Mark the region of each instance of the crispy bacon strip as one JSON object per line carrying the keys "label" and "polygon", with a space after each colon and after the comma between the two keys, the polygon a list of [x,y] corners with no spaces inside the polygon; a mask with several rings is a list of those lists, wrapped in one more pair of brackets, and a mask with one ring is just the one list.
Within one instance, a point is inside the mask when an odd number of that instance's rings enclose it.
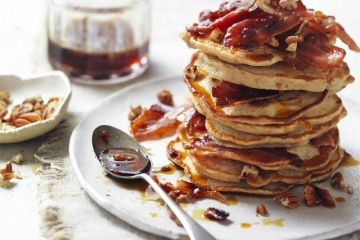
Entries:
{"label": "crispy bacon strip", "polygon": [[130,124],[131,132],[135,139],[139,141],[153,140],[158,139],[172,135],[176,132],[177,127],[183,122],[185,117],[180,117],[189,115],[189,113],[193,108],[191,104],[186,104],[186,103],[182,105],[173,109],[169,112],[160,106],[156,104],[152,105],[149,109],[143,108],[141,114],[134,119]]}
{"label": "crispy bacon strip", "polygon": [[186,28],[189,33],[200,36],[208,34],[213,30],[217,28],[218,29],[224,32],[233,24],[246,18],[248,14],[249,9],[255,4],[255,0],[244,0],[242,1],[237,1],[233,3],[229,4],[228,3],[222,4],[219,10],[214,12],[209,11],[200,13],[200,23]]}
{"label": "crispy bacon strip", "polygon": [[248,103],[254,101],[263,100],[278,96],[281,92],[274,90],[267,90],[250,88],[243,85],[234,84],[229,82],[224,81],[220,81],[220,83],[216,85],[212,88],[212,95],[216,100],[216,104],[220,106],[232,106],[240,104]]}
{"label": "crispy bacon strip", "polygon": [[335,23],[335,24],[326,28],[327,31],[332,28],[334,28],[337,36],[341,39],[341,41],[348,45],[349,49],[356,52],[360,52],[360,48],[350,36],[349,36],[341,25],[337,23]]}
{"label": "crispy bacon strip", "polygon": [[[237,1],[235,5],[227,4],[223,4],[218,11],[212,12],[208,11],[204,12],[200,15],[200,23],[186,29],[192,36],[208,36],[212,31],[216,29],[222,32],[225,36],[222,42],[228,47],[238,47],[244,49],[252,50],[262,45],[267,44],[273,47],[277,47],[283,55],[284,59],[291,64],[294,64],[294,58],[298,58],[307,63],[329,71],[329,80],[331,80],[331,74],[334,68],[341,67],[345,55],[345,51],[338,47],[333,46],[329,41],[333,41],[338,37],[354,51],[360,52],[360,48],[350,36],[345,31],[340,24],[336,23],[333,17],[326,16],[322,12],[309,10],[304,5],[301,0],[296,1],[297,7],[292,9],[282,7],[279,0],[272,0],[264,2],[247,0],[248,1]],[[302,32],[297,41],[293,35],[305,20],[309,22],[310,30]],[[296,46],[293,44],[289,46],[290,43],[296,43]],[[294,55],[286,51],[294,52]],[[293,38],[287,38],[293,36]]]}
{"label": "crispy bacon strip", "polygon": [[175,133],[177,128],[180,123],[177,119],[172,119],[163,117],[167,111],[160,106],[155,104],[148,109],[144,109],[140,116],[130,123],[131,131],[136,140],[141,141],[158,139],[164,137],[169,136]]}
{"label": "crispy bacon strip", "polygon": [[322,33],[313,29],[310,29],[310,34],[306,37],[304,42],[298,45],[297,57],[305,61],[310,64],[318,67],[324,69],[331,69],[342,66],[343,60],[346,54],[345,50],[330,44],[328,39],[325,34]]}
{"label": "crispy bacon strip", "polygon": [[197,111],[193,108],[192,111],[189,111],[185,118],[185,127],[189,136],[191,136],[196,135],[194,134],[198,132],[202,132],[206,131],[205,124],[205,116],[202,115]]}
{"label": "crispy bacon strip", "polygon": [[275,15],[266,14],[265,16],[258,17],[250,19],[246,19],[240,22],[233,24],[228,30],[225,36],[224,43],[227,46],[236,46],[245,49],[254,49],[266,43],[270,39],[275,36],[292,29],[301,23],[302,21],[310,19],[308,14],[305,12],[282,10]]}

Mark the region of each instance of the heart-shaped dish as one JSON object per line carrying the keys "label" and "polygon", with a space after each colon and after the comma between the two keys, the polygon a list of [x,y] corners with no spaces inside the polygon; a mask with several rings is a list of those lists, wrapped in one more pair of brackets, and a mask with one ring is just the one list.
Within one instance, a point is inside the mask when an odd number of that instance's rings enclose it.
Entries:
{"label": "heart-shaped dish", "polygon": [[2,130],[0,127],[0,143],[12,143],[19,142],[34,138],[44,134],[48,132],[57,126],[65,116],[71,96],[71,86],[68,77],[63,73],[59,71],[53,71],[44,74],[21,78],[13,75],[6,75],[0,76],[0,90],[7,91],[10,93],[11,104],[7,109],[11,109],[14,105],[22,103],[22,101],[28,98],[40,95],[46,103],[51,97],[59,97],[60,99],[57,108],[50,118],[32,123],[14,129]]}

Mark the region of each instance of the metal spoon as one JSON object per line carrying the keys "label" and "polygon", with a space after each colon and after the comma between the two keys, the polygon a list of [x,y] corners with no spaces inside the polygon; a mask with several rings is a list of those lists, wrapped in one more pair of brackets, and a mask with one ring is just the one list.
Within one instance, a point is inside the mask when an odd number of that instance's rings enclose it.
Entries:
{"label": "metal spoon", "polygon": [[[216,239],[195,221],[185,213],[185,211],[169,197],[157,183],[148,175],[151,171],[152,165],[150,158],[148,154],[137,141],[127,134],[119,129],[107,125],[103,125],[96,128],[93,133],[92,142],[95,153],[105,171],[113,177],[125,180],[132,180],[141,178],[148,182],[149,184],[160,196],[177,217],[180,221],[191,239],[196,240],[202,239],[211,240]],[[114,155],[118,159],[114,161]]]}

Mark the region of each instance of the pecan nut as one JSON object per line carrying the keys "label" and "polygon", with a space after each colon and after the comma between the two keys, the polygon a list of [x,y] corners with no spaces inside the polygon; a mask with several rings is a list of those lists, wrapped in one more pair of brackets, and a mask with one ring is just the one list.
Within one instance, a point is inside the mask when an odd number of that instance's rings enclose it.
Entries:
{"label": "pecan nut", "polygon": [[331,186],[336,189],[345,189],[345,186],[343,176],[340,172],[336,172],[333,176],[331,180]]}
{"label": "pecan nut", "polygon": [[256,213],[262,216],[267,216],[268,214],[268,212],[266,208],[263,204],[258,204],[256,208]]}
{"label": "pecan nut", "polygon": [[310,207],[315,206],[320,204],[328,208],[332,208],[336,207],[335,201],[328,190],[321,188],[318,187],[310,183],[306,183],[304,186],[304,198],[306,205]]}
{"label": "pecan nut", "polygon": [[157,94],[157,96],[158,100],[162,103],[169,106],[174,106],[174,103],[172,94],[169,90],[165,90],[165,89],[161,91]]}
{"label": "pecan nut", "polygon": [[283,192],[285,193],[281,193],[274,196],[273,197],[274,200],[279,201],[285,206],[289,208],[294,209],[298,207],[299,205],[300,199],[294,193],[290,192]]}

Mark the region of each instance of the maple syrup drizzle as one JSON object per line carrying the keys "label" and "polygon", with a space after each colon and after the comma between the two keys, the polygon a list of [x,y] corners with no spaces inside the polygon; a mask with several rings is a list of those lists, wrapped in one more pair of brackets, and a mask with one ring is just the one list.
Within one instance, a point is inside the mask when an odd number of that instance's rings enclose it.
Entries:
{"label": "maple syrup drizzle", "polygon": [[353,158],[350,154],[345,151],[344,154],[344,156],[339,166],[340,167],[353,167],[358,166],[360,165],[360,161]]}
{"label": "maple syrup drizzle", "polygon": [[263,225],[268,226],[272,225],[275,226],[279,227],[283,227],[283,225],[284,219],[282,218],[278,218],[280,219],[263,219],[262,221]]}
{"label": "maple syrup drizzle", "polygon": [[252,226],[252,224],[250,223],[241,223],[240,226],[242,228],[251,228]]}
{"label": "maple syrup drizzle", "polygon": [[346,199],[342,197],[336,197],[335,200],[337,202],[342,203],[346,202]]}
{"label": "maple syrup drizzle", "polygon": [[211,221],[205,217],[205,211],[206,211],[205,209],[197,208],[193,210],[191,214],[192,216],[195,220],[206,221]]}

